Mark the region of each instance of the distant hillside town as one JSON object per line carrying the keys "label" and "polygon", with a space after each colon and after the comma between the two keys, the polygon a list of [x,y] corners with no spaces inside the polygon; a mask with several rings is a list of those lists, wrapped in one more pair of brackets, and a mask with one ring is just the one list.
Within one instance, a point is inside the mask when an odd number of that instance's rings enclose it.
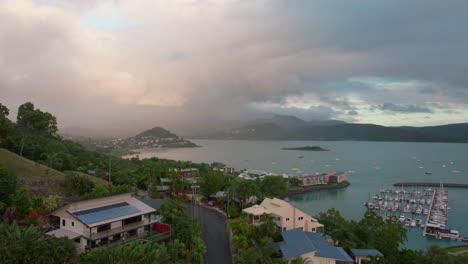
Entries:
{"label": "distant hillside town", "polygon": [[131,149],[154,148],[187,148],[198,147],[195,143],[177,136],[177,135],[163,128],[159,127],[155,127],[145,131],[133,137],[125,138],[121,138],[100,142],[96,142],[95,145],[96,147],[106,149]]}

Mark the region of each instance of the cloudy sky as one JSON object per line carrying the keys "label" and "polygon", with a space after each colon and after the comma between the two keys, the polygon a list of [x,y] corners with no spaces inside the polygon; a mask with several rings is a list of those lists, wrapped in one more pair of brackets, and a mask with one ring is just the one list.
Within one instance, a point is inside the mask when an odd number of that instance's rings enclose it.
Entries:
{"label": "cloudy sky", "polygon": [[393,126],[406,125],[418,126],[468,121],[468,1],[371,1],[321,1],[169,0],[165,1],[149,0],[108,1],[90,0],[75,1],[47,0],[0,0],[0,102],[15,110],[22,102],[31,101],[38,107],[55,114],[62,127],[79,127],[93,129],[119,129],[136,130],[154,125],[172,125],[186,122],[214,120],[234,120],[258,117],[268,113],[289,114],[306,119],[336,119],[359,123],[374,123]]}

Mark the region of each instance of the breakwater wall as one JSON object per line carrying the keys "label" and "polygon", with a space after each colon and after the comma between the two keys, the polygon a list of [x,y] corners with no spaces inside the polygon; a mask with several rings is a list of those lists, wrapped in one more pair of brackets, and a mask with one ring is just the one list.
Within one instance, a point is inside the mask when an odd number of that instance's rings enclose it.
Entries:
{"label": "breakwater wall", "polygon": [[445,183],[421,182],[399,182],[394,184],[393,185],[393,186],[404,187],[410,187],[414,186],[419,187],[440,187],[441,184],[444,186],[442,187],[461,188],[468,188],[468,184],[449,183]]}

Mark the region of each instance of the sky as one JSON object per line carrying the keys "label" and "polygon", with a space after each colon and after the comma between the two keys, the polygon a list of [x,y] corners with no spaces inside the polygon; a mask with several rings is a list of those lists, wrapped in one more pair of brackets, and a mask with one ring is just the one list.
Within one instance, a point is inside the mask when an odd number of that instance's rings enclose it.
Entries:
{"label": "sky", "polygon": [[420,126],[468,122],[468,2],[460,0],[448,1],[417,0],[367,1],[299,0],[295,1],[259,0],[155,0],[109,1],[91,0],[74,1],[56,0],[0,0],[0,102],[11,109],[13,119],[20,104],[30,100],[38,108],[55,114],[62,130],[77,128],[104,131],[133,132],[156,125],[172,127],[182,124],[197,126],[216,121],[253,119],[270,114],[294,115],[306,120],[335,119],[358,123],[372,123],[389,126],[413,125]]}

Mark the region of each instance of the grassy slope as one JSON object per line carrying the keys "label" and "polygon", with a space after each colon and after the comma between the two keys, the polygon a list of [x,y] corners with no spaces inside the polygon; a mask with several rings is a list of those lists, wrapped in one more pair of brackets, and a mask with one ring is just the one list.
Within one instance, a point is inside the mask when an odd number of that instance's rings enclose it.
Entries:
{"label": "grassy slope", "polygon": [[[16,174],[19,180],[64,180],[64,173],[61,172],[22,157],[5,149],[0,148],[0,163]],[[53,186],[30,186],[30,189],[33,194],[47,195],[48,194],[56,194],[63,195],[64,193],[63,186],[57,185]],[[99,178],[89,175],[77,172],[75,172],[86,177],[87,177],[95,183],[105,185],[107,182]]]}

